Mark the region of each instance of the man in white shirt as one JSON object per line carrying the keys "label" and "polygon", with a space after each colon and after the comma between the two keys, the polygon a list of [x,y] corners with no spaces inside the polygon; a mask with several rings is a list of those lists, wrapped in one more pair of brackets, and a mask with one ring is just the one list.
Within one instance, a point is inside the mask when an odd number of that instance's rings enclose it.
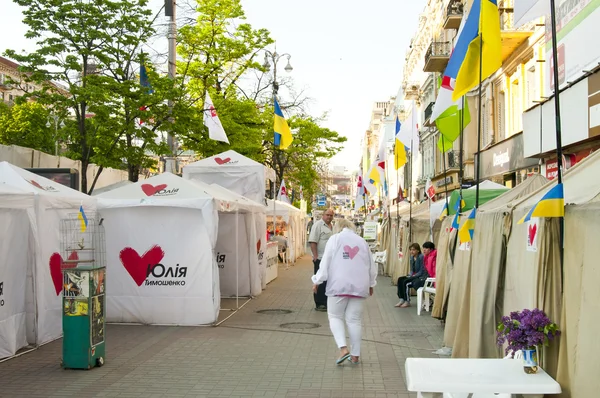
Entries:
{"label": "man in white shirt", "polygon": [[[332,234],[332,222],[334,215],[333,209],[327,209],[323,214],[322,219],[314,223],[311,229],[308,241],[310,245],[314,267],[314,274],[316,274],[319,269],[320,264],[327,242]],[[316,310],[321,311],[327,311],[327,298],[325,294],[326,288],[326,282],[324,282],[318,286],[317,293],[314,294],[314,298]]]}

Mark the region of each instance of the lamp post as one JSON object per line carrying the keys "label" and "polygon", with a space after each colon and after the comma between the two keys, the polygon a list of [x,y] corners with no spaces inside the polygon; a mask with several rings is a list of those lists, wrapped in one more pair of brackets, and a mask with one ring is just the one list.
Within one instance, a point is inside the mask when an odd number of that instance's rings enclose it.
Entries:
{"label": "lamp post", "polygon": [[59,146],[58,133],[57,133],[59,125],[59,119],[60,121],[60,128],[64,128],[65,126],[64,121],[60,119],[58,115],[52,113],[48,116],[47,120],[46,127],[49,128],[52,126],[50,119],[52,119],[54,123],[55,131],[54,137],[55,143],[55,156],[58,156],[58,148]]}

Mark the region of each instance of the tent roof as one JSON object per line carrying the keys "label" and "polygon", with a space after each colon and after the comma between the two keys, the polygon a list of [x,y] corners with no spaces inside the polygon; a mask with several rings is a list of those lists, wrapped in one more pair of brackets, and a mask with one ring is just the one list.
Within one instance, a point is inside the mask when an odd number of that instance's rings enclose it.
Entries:
{"label": "tent roof", "polygon": [[[508,189],[507,187],[501,184],[496,183],[489,180],[484,180],[479,183],[480,189],[481,190],[501,189],[504,190]],[[468,188],[468,190],[475,190],[477,186],[477,185],[471,186],[473,187]]]}
{"label": "tent roof", "polygon": [[239,168],[258,167],[264,170],[264,165],[242,155],[233,150],[229,150],[222,153],[206,158],[205,158],[184,166],[184,170],[190,171],[190,169],[201,168],[221,169],[224,168]]}
{"label": "tent roof", "polygon": [[96,196],[109,191],[128,185],[132,184],[134,183],[128,180],[122,180],[106,186],[98,188],[93,190],[92,195],[92,196]]}
{"label": "tent roof", "polygon": [[[208,184],[195,180],[189,180],[200,186],[208,193],[223,203],[226,207],[227,211],[232,211],[239,210],[255,212],[265,212],[267,207],[234,192],[216,184]],[[223,208],[221,204],[220,209]]]}
{"label": "tent roof", "polygon": [[156,176],[103,193],[97,196],[100,208],[113,208],[139,206],[155,206],[178,207],[201,208],[213,200],[213,196],[206,192],[200,185],[167,172]]}
{"label": "tent roof", "polygon": [[[510,189],[506,187],[486,180],[480,183],[479,202],[480,207],[489,201],[496,198]],[[475,207],[476,195],[476,186],[462,191],[462,196],[466,206],[461,210],[464,212],[472,209]],[[460,194],[459,189],[452,192],[449,201],[449,215],[455,214],[454,210]]]}
{"label": "tent roof", "polygon": [[[600,194],[600,179],[597,174],[600,174],[600,151],[596,151],[576,165],[564,173],[563,178],[565,205],[576,204],[580,204],[588,202],[592,200]],[[548,183],[541,189],[533,193],[515,206],[521,208],[521,207],[528,208],[532,207],[552,188],[557,184],[557,180],[555,179]]]}
{"label": "tent roof", "polygon": [[537,191],[549,181],[546,178],[539,174],[534,174],[523,182],[515,187],[479,207],[481,211],[488,211],[488,212],[501,209],[505,209],[513,203]]}
{"label": "tent roof", "polygon": [[82,200],[89,199],[89,196],[85,194],[66,186],[13,165],[5,161],[0,162],[0,182],[22,190],[26,192],[47,196],[77,199]]}
{"label": "tent roof", "polygon": [[[297,215],[307,215],[303,211],[297,208],[292,205],[282,201],[277,200],[275,203],[275,211],[278,216],[284,216],[292,214]],[[273,214],[274,201],[270,199],[267,199],[267,203],[268,205],[266,210],[267,212],[267,216]]]}

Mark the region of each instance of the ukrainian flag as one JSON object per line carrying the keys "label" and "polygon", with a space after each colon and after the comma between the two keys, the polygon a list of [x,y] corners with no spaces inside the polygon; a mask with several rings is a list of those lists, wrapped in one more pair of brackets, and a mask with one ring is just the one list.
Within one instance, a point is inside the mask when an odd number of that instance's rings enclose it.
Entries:
{"label": "ukrainian flag", "polygon": [[[463,30],[458,38],[444,75],[456,79],[452,98],[455,102],[473,88],[479,85],[479,82],[490,76],[501,67],[502,63],[499,13],[497,4],[497,0],[474,0]],[[480,63],[480,53],[482,57],[482,75],[479,77]]]}
{"label": "ukrainian flag", "polygon": [[564,194],[563,183],[557,185],[548,192],[542,198],[518,223],[519,224],[530,221],[532,217],[564,217]]}
{"label": "ukrainian flag", "polygon": [[284,117],[278,102],[276,98],[274,101],[274,145],[281,149],[286,149],[292,144],[293,138],[291,131]]}
{"label": "ukrainian flag", "polygon": [[455,206],[454,210],[455,214],[451,227],[451,229],[457,229],[458,231],[460,224],[460,213],[462,209],[464,206],[464,202],[461,197],[456,203]]}
{"label": "ukrainian flag", "polygon": [[439,219],[441,222],[448,214],[448,204],[447,201],[444,205],[441,213]]}
{"label": "ukrainian flag", "polygon": [[476,213],[476,208],[473,208],[467,219],[463,225],[459,230],[458,234],[460,243],[466,243],[472,241],[474,233]]}
{"label": "ukrainian flag", "polygon": [[396,171],[401,167],[407,163],[407,155],[408,147],[399,139],[399,135],[401,128],[401,124],[398,117],[396,118],[395,133],[395,143],[394,147],[395,165]]}
{"label": "ukrainian flag", "polygon": [[88,222],[86,215],[82,206],[81,205],[79,211],[78,216],[79,221],[80,219],[80,231],[83,233],[87,230]]}

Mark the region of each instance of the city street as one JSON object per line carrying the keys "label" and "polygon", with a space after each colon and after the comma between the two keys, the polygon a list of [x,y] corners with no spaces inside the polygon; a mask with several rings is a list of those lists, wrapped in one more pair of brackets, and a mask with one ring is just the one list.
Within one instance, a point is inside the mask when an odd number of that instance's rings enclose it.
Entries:
{"label": "city street", "polygon": [[[406,357],[432,357],[435,350],[441,347],[443,329],[439,322],[424,312],[418,318],[415,306],[405,309],[393,308],[398,299],[388,277],[380,277],[373,297],[368,300],[365,313],[363,342],[360,365],[335,366],[338,351],[330,334],[326,313],[315,312],[311,289],[312,264],[308,255],[303,257],[289,271],[280,266],[278,278],[269,284],[265,291],[218,327],[177,327],[108,325],[106,365],[90,370],[63,370],[60,366],[62,340],[57,340],[34,351],[0,364],[0,397],[11,397],[206,397],[417,397],[407,392],[404,375],[404,363]],[[258,313],[262,310],[274,310],[269,313]]]}

